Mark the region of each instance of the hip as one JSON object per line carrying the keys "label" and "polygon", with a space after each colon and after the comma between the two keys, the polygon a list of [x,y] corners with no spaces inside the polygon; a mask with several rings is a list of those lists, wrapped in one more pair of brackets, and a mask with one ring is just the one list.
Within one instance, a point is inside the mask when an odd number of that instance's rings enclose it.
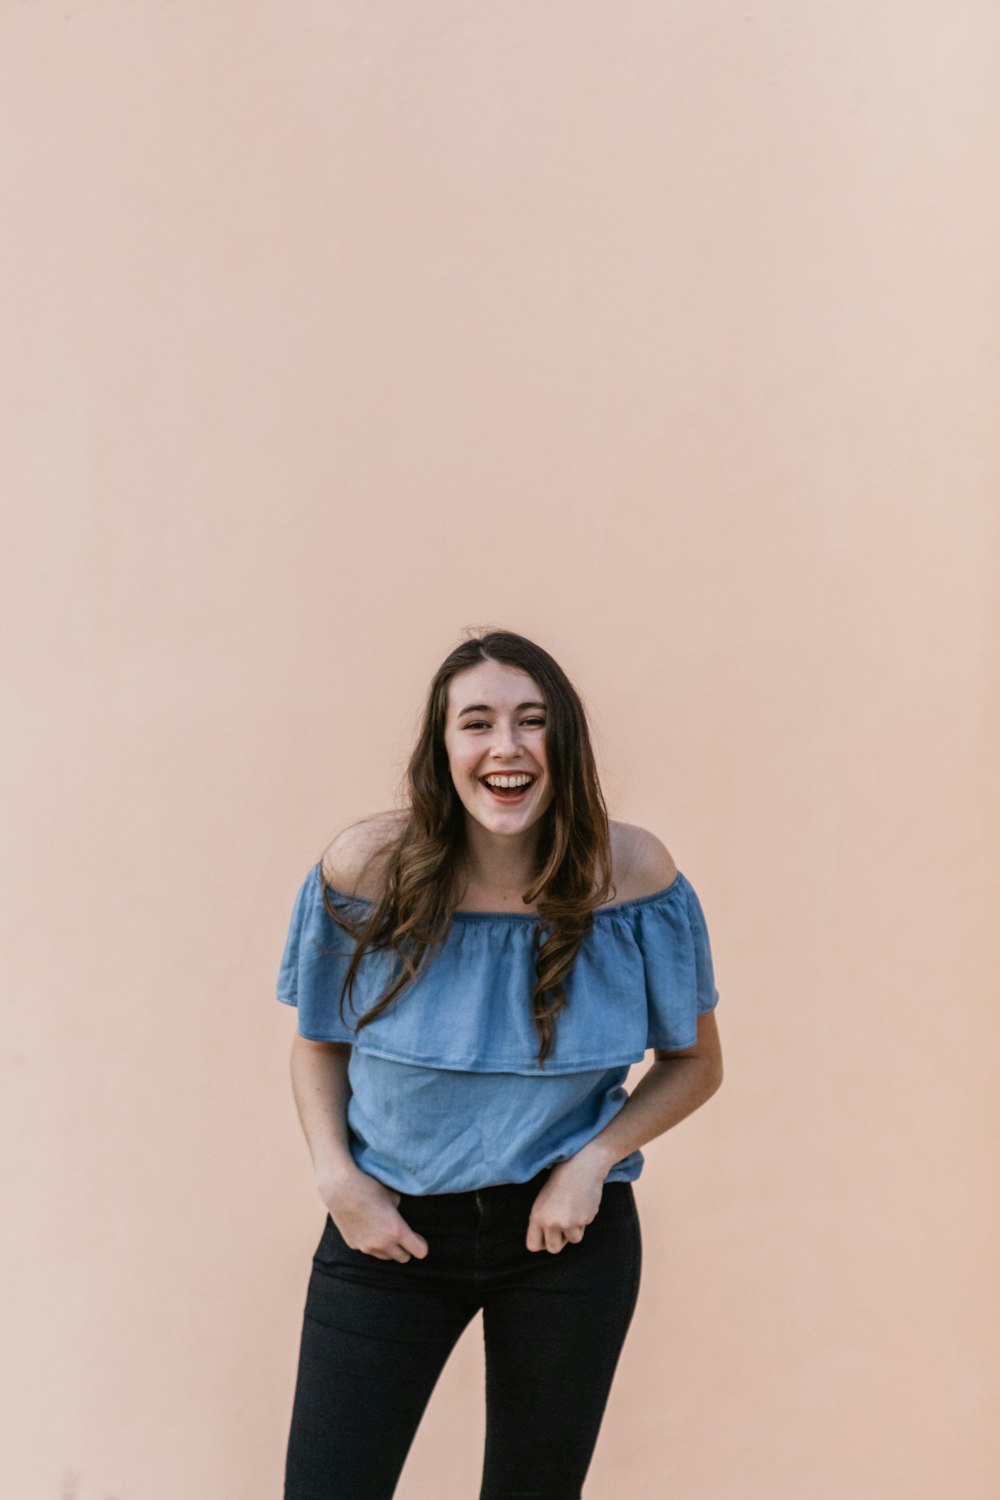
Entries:
{"label": "hip", "polygon": [[405,1261],[384,1260],[349,1247],[329,1214],[313,1259],[314,1273],[377,1285],[440,1285],[444,1282],[474,1292],[485,1286],[528,1280],[558,1283],[574,1280],[591,1289],[608,1280],[637,1287],[642,1255],[641,1229],[634,1190],[631,1181],[605,1182],[598,1211],[579,1241],[567,1241],[559,1251],[529,1250],[526,1241],[531,1206],[551,1170],[547,1168],[526,1182],[495,1184],[483,1188],[436,1194],[401,1194],[397,1208],[408,1225],[427,1240],[428,1254]]}

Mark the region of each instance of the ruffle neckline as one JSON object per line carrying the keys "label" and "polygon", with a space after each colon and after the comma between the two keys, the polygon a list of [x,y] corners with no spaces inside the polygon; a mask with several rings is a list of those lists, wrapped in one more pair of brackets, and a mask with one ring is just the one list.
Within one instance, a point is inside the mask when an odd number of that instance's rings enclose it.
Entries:
{"label": "ruffle neckline", "polygon": [[[375,1004],[398,973],[396,956],[386,951],[365,953],[342,1021],[338,1009],[341,986],[355,942],[333,919],[322,901],[323,871],[318,862],[303,882],[296,899],[278,980],[277,999],[299,1007],[299,1033],[312,1040],[349,1041],[361,1052],[432,1068],[551,1075],[637,1063],[648,1049],[683,1050],[697,1041],[697,1015],[713,1008],[718,1001],[707,929],[698,896],[682,871],[665,890],[595,910],[593,924],[564,983],[567,1001],[557,1018],[554,1045],[543,1067],[536,1062],[539,1043],[531,1015],[539,914],[454,911],[448,935],[425,969],[374,1022],[357,1031],[352,1023]],[[347,909],[371,906],[371,902],[326,884],[334,905]]]}
{"label": "ruffle neckline", "polygon": [[[595,909],[593,915],[595,920],[619,915],[628,916],[631,909],[659,902],[672,895],[686,880],[679,870],[672,884],[657,892]],[[538,922],[542,919],[538,913],[505,912],[478,912],[453,909],[451,916],[452,921],[471,922]],[[336,904],[367,907],[375,904],[362,896],[342,892],[326,880],[326,888]],[[321,878],[321,865],[317,864],[315,871]]]}

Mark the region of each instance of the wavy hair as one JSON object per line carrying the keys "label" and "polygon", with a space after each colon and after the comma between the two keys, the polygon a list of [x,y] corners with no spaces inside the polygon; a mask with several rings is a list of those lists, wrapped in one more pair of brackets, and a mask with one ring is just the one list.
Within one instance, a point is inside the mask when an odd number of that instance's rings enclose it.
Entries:
{"label": "wavy hair", "polygon": [[351,994],[366,950],[392,950],[396,958],[396,975],[382,996],[356,1023],[357,1031],[370,1024],[426,969],[450,931],[452,911],[457,904],[462,856],[466,845],[464,808],[452,780],[445,740],[449,685],[455,675],[488,659],[528,672],[539,688],[547,706],[546,755],[553,796],[540,821],[537,868],[522,900],[538,909],[532,1015],[539,1042],[537,1061],[542,1068],[554,1044],[556,1018],[566,1002],[564,983],[582,942],[593,926],[593,910],[609,898],[612,876],[609,824],[582,700],[562,668],[544,648],[513,632],[491,629],[461,642],[443,661],[430,684],[417,737],[404,776],[405,822],[376,853],[380,862],[379,895],[362,918],[349,917],[329,899],[330,887],[320,862],[324,906],[334,922],[356,941],[340,995],[341,1018],[345,996]]}

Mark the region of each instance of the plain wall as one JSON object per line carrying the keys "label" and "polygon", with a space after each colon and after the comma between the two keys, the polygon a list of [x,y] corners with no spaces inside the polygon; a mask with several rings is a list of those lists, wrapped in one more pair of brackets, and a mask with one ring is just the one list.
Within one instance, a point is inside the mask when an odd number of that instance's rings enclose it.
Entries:
{"label": "plain wall", "polygon": [[[323,1219],[287,1078],[294,1017],[273,995],[294,890],[335,830],[394,801],[429,677],[467,626],[496,624],[534,636],[562,661],[589,705],[611,815],[655,830],[700,892],[712,935],[727,1080],[708,1105],[644,1149],[642,1290],[587,1485],[588,1500],[993,1500],[997,1480],[997,717],[1000,16],[994,3],[732,4],[719,0],[277,3],[273,0],[41,1],[0,10],[3,198],[3,778],[3,1301],[5,1494],[33,1500],[278,1500],[305,1287]],[[484,1422],[479,1321],[442,1375],[408,1460],[399,1500],[465,1500],[477,1493]]]}

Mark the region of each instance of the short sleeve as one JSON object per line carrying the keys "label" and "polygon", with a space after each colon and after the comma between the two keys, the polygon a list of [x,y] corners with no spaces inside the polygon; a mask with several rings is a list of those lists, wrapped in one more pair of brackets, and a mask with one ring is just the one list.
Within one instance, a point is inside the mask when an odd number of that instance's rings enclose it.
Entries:
{"label": "short sleeve", "polygon": [[719,998],[706,919],[696,891],[687,879],[682,876],[676,899],[641,908],[636,936],[642,951],[646,985],[647,1007],[647,1049],[682,1050],[697,1042],[697,1016],[715,1009]]}
{"label": "short sleeve", "polygon": [[[321,865],[317,864],[305,879],[296,896],[278,976],[276,995],[279,1002],[299,1008],[298,1027],[300,1035],[313,1040],[354,1042],[355,1032],[341,1020],[339,1012],[340,993],[353,949],[353,940],[330,916],[323,902]],[[345,1014],[349,1020],[352,1014],[351,1000],[345,1000]]]}

